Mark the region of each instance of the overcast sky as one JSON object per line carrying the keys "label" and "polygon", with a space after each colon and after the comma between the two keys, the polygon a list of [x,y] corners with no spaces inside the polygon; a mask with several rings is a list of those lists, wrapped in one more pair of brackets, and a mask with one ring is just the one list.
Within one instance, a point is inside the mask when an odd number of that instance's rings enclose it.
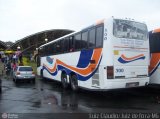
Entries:
{"label": "overcast sky", "polygon": [[113,16],[123,18],[133,18],[133,19],[145,22],[147,25],[149,30],[155,29],[160,27],[160,0],[0,0],[0,41],[15,41],[27,36],[41,31],[53,29],[68,29],[76,31],[94,23],[98,20],[109,17]]}

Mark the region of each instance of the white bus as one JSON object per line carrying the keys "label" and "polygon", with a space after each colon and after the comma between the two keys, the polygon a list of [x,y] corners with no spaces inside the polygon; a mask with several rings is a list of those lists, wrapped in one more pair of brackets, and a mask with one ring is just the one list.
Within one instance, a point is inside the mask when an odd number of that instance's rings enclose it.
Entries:
{"label": "white bus", "polygon": [[98,21],[94,24],[86,28],[81,30],[62,37],[43,45],[39,47],[39,56],[37,64],[37,72],[41,77],[62,82],[64,89],[70,85],[73,90],[77,90],[79,87],[91,90],[103,90],[135,87],[144,86],[149,83],[148,71],[149,63],[149,44],[148,33],[146,24],[132,20],[122,19],[118,19],[111,17],[111,18]]}
{"label": "white bus", "polygon": [[150,48],[151,57],[150,62],[150,68],[148,69],[150,69],[149,73],[150,71],[150,84],[160,84],[160,65],[159,67],[160,63],[160,27],[159,29],[155,29],[155,30],[149,32],[149,36]]}

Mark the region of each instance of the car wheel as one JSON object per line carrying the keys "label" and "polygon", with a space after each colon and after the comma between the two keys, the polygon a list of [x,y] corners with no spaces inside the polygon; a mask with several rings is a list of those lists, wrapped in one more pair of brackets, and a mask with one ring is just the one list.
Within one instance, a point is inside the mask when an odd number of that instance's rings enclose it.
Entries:
{"label": "car wheel", "polygon": [[72,75],[71,78],[71,87],[73,91],[77,91],[78,89],[78,80],[76,75]]}
{"label": "car wheel", "polygon": [[32,79],[32,82],[35,83],[35,79],[36,78]]}
{"label": "car wheel", "polygon": [[13,82],[15,82],[15,79],[13,77]]}
{"label": "car wheel", "polygon": [[18,80],[16,78],[15,81],[16,85],[18,82]]}
{"label": "car wheel", "polygon": [[61,76],[61,82],[64,89],[66,89],[68,86],[67,80],[67,76],[66,73],[62,73]]}

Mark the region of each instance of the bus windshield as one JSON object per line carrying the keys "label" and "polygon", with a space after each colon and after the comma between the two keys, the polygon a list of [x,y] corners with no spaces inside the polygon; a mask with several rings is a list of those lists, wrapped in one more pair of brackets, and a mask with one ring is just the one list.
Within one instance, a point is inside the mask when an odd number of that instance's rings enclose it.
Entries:
{"label": "bus windshield", "polygon": [[113,34],[115,37],[122,38],[136,39],[143,40],[147,40],[148,35],[146,34],[148,33],[147,28],[145,24],[132,21],[126,20],[114,19],[113,26]]}

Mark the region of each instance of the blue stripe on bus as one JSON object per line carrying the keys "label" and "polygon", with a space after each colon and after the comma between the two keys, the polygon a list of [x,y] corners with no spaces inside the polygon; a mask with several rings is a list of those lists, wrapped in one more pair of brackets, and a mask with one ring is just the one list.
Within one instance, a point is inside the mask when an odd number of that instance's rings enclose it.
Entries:
{"label": "blue stripe on bus", "polygon": [[88,66],[90,62],[93,52],[93,49],[89,49],[91,50],[83,50],[81,51],[79,60],[77,66],[79,68],[84,68]]}
{"label": "blue stripe on bus", "polygon": [[90,75],[86,76],[84,76],[77,74],[78,78],[78,80],[83,81],[85,81],[92,77],[96,72],[98,70],[100,62],[101,62],[102,56],[101,56],[100,60],[96,68]]}
{"label": "blue stripe on bus", "polygon": [[133,61],[135,61],[141,59],[145,59],[145,56],[132,60],[130,60],[128,61],[120,57],[118,60],[119,62],[125,64],[125,63],[129,63]]}
{"label": "blue stripe on bus", "polygon": [[[98,68],[102,58],[102,56],[101,56],[99,61],[96,67],[96,69],[92,70],[94,71],[89,74],[90,75],[84,76],[79,74],[61,65],[58,65],[55,72],[51,72],[46,68],[48,67],[43,66],[43,70],[46,70],[49,74],[53,76],[57,75],[58,71],[65,71],[67,74],[68,75],[72,72],[76,73],[78,80],[83,81],[85,81],[92,77],[94,75]],[[90,52],[83,51],[80,56],[80,59],[77,66],[79,66],[79,68],[83,68],[87,67],[91,58],[92,58],[93,50],[88,51]],[[49,59],[50,58],[46,58],[51,62],[51,58]],[[83,61],[86,62],[84,64]],[[83,57],[88,56],[85,58]],[[85,61],[84,60],[86,59],[86,61]],[[81,58],[82,57],[84,58]]]}
{"label": "blue stripe on bus", "polygon": [[[44,66],[43,67],[43,71],[44,69],[48,71],[47,72],[53,76],[57,75],[58,71],[62,71],[62,70],[66,71],[67,75],[68,75],[72,72],[74,72],[74,71],[71,70],[61,65],[58,65],[56,71],[52,73]],[[85,81],[92,77],[94,75],[98,68],[102,58],[102,55],[100,59],[100,60],[96,68],[92,73],[87,76],[83,76],[77,73],[75,71],[76,74],[78,79],[78,80],[83,81]]]}

